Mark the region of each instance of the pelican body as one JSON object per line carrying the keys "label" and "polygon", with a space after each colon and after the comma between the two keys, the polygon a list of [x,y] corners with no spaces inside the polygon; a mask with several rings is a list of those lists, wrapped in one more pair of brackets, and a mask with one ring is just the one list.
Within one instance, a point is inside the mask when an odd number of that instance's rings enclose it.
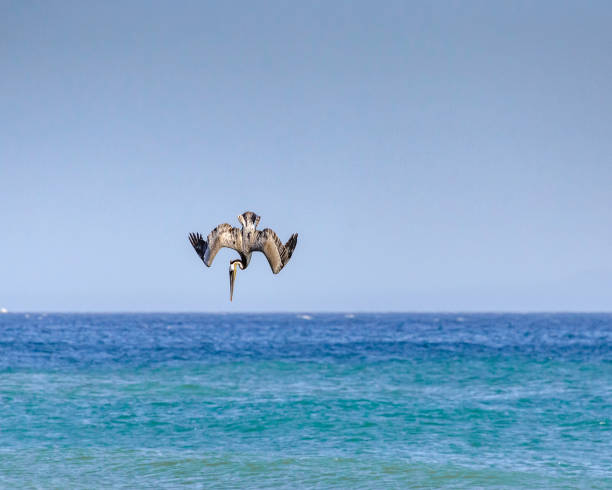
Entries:
{"label": "pelican body", "polygon": [[258,251],[264,253],[274,274],[278,274],[290,259],[296,246],[298,234],[294,233],[284,245],[273,230],[266,228],[260,231],[256,229],[261,218],[255,213],[248,211],[238,216],[238,220],[242,226],[240,230],[226,223],[220,224],[210,232],[205,241],[200,233],[189,233],[190,242],[197,253],[207,267],[211,266],[215,256],[221,248],[226,247],[239,252],[240,258],[230,261],[229,271],[230,281],[230,301],[232,301],[235,278],[239,267],[242,271],[248,267],[253,252]]}

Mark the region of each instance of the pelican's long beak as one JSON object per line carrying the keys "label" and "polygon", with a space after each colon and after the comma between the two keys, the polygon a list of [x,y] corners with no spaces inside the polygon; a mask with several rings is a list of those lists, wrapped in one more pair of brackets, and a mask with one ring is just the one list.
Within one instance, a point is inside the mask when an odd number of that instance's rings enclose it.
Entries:
{"label": "pelican's long beak", "polygon": [[230,301],[232,301],[233,295],[234,284],[237,271],[235,266],[230,265],[229,275],[230,277]]}

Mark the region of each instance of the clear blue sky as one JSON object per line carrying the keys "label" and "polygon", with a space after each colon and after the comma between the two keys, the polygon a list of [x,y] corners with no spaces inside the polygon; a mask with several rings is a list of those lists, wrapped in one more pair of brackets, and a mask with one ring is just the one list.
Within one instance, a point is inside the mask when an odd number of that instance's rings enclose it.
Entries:
{"label": "clear blue sky", "polygon": [[[175,311],[560,310],[612,310],[612,2],[459,2],[86,2],[4,1],[0,7],[0,305],[11,310]],[[291,263],[277,276],[272,274],[264,257],[256,254],[247,271],[238,273],[235,300],[229,304],[227,268],[235,253],[223,250],[207,270],[187,243],[188,231],[207,232],[222,221],[238,226],[236,215],[251,209],[262,216],[260,227],[272,227],[284,241],[295,231],[301,236]]]}

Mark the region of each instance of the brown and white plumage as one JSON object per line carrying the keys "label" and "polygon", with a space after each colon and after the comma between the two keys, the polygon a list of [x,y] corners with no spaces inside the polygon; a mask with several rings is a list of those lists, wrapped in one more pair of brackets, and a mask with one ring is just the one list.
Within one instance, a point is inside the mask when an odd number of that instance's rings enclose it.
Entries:
{"label": "brown and white plumage", "polygon": [[221,248],[226,247],[237,251],[240,255],[240,260],[230,261],[230,289],[233,293],[233,283],[238,265],[242,269],[246,269],[250,262],[252,252],[259,251],[265,255],[274,274],[278,274],[289,261],[297,244],[297,233],[293,234],[284,245],[274,231],[268,228],[260,231],[255,229],[261,217],[252,212],[245,212],[237,217],[243,227],[239,229],[226,223],[220,224],[209,233],[205,241],[200,233],[189,233],[189,240],[195,250],[206,266],[210,267],[216,255]]}
{"label": "brown and white plumage", "polygon": [[285,266],[290,259],[297,243],[297,233],[294,233],[284,245],[274,231],[266,227],[263,231],[258,231],[253,245],[251,250],[263,252],[268,261],[273,273],[276,274]]}
{"label": "brown and white plumage", "polygon": [[216,255],[221,248],[225,247],[233,249],[240,253],[244,261],[244,255],[242,249],[242,236],[239,230],[226,223],[222,223],[213,229],[209,234],[204,242],[202,235],[198,233],[190,233],[189,238],[192,245],[206,266],[210,267]]}

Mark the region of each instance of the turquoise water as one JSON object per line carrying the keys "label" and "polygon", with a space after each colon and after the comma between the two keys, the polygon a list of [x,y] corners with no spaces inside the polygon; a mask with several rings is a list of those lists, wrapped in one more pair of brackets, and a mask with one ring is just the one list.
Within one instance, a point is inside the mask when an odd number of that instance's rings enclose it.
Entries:
{"label": "turquoise water", "polygon": [[402,314],[374,315],[187,315],[173,314],[129,315],[0,314],[0,487],[83,488],[187,487],[208,488],[384,488],[431,487],[612,488],[612,315],[424,315]]}

